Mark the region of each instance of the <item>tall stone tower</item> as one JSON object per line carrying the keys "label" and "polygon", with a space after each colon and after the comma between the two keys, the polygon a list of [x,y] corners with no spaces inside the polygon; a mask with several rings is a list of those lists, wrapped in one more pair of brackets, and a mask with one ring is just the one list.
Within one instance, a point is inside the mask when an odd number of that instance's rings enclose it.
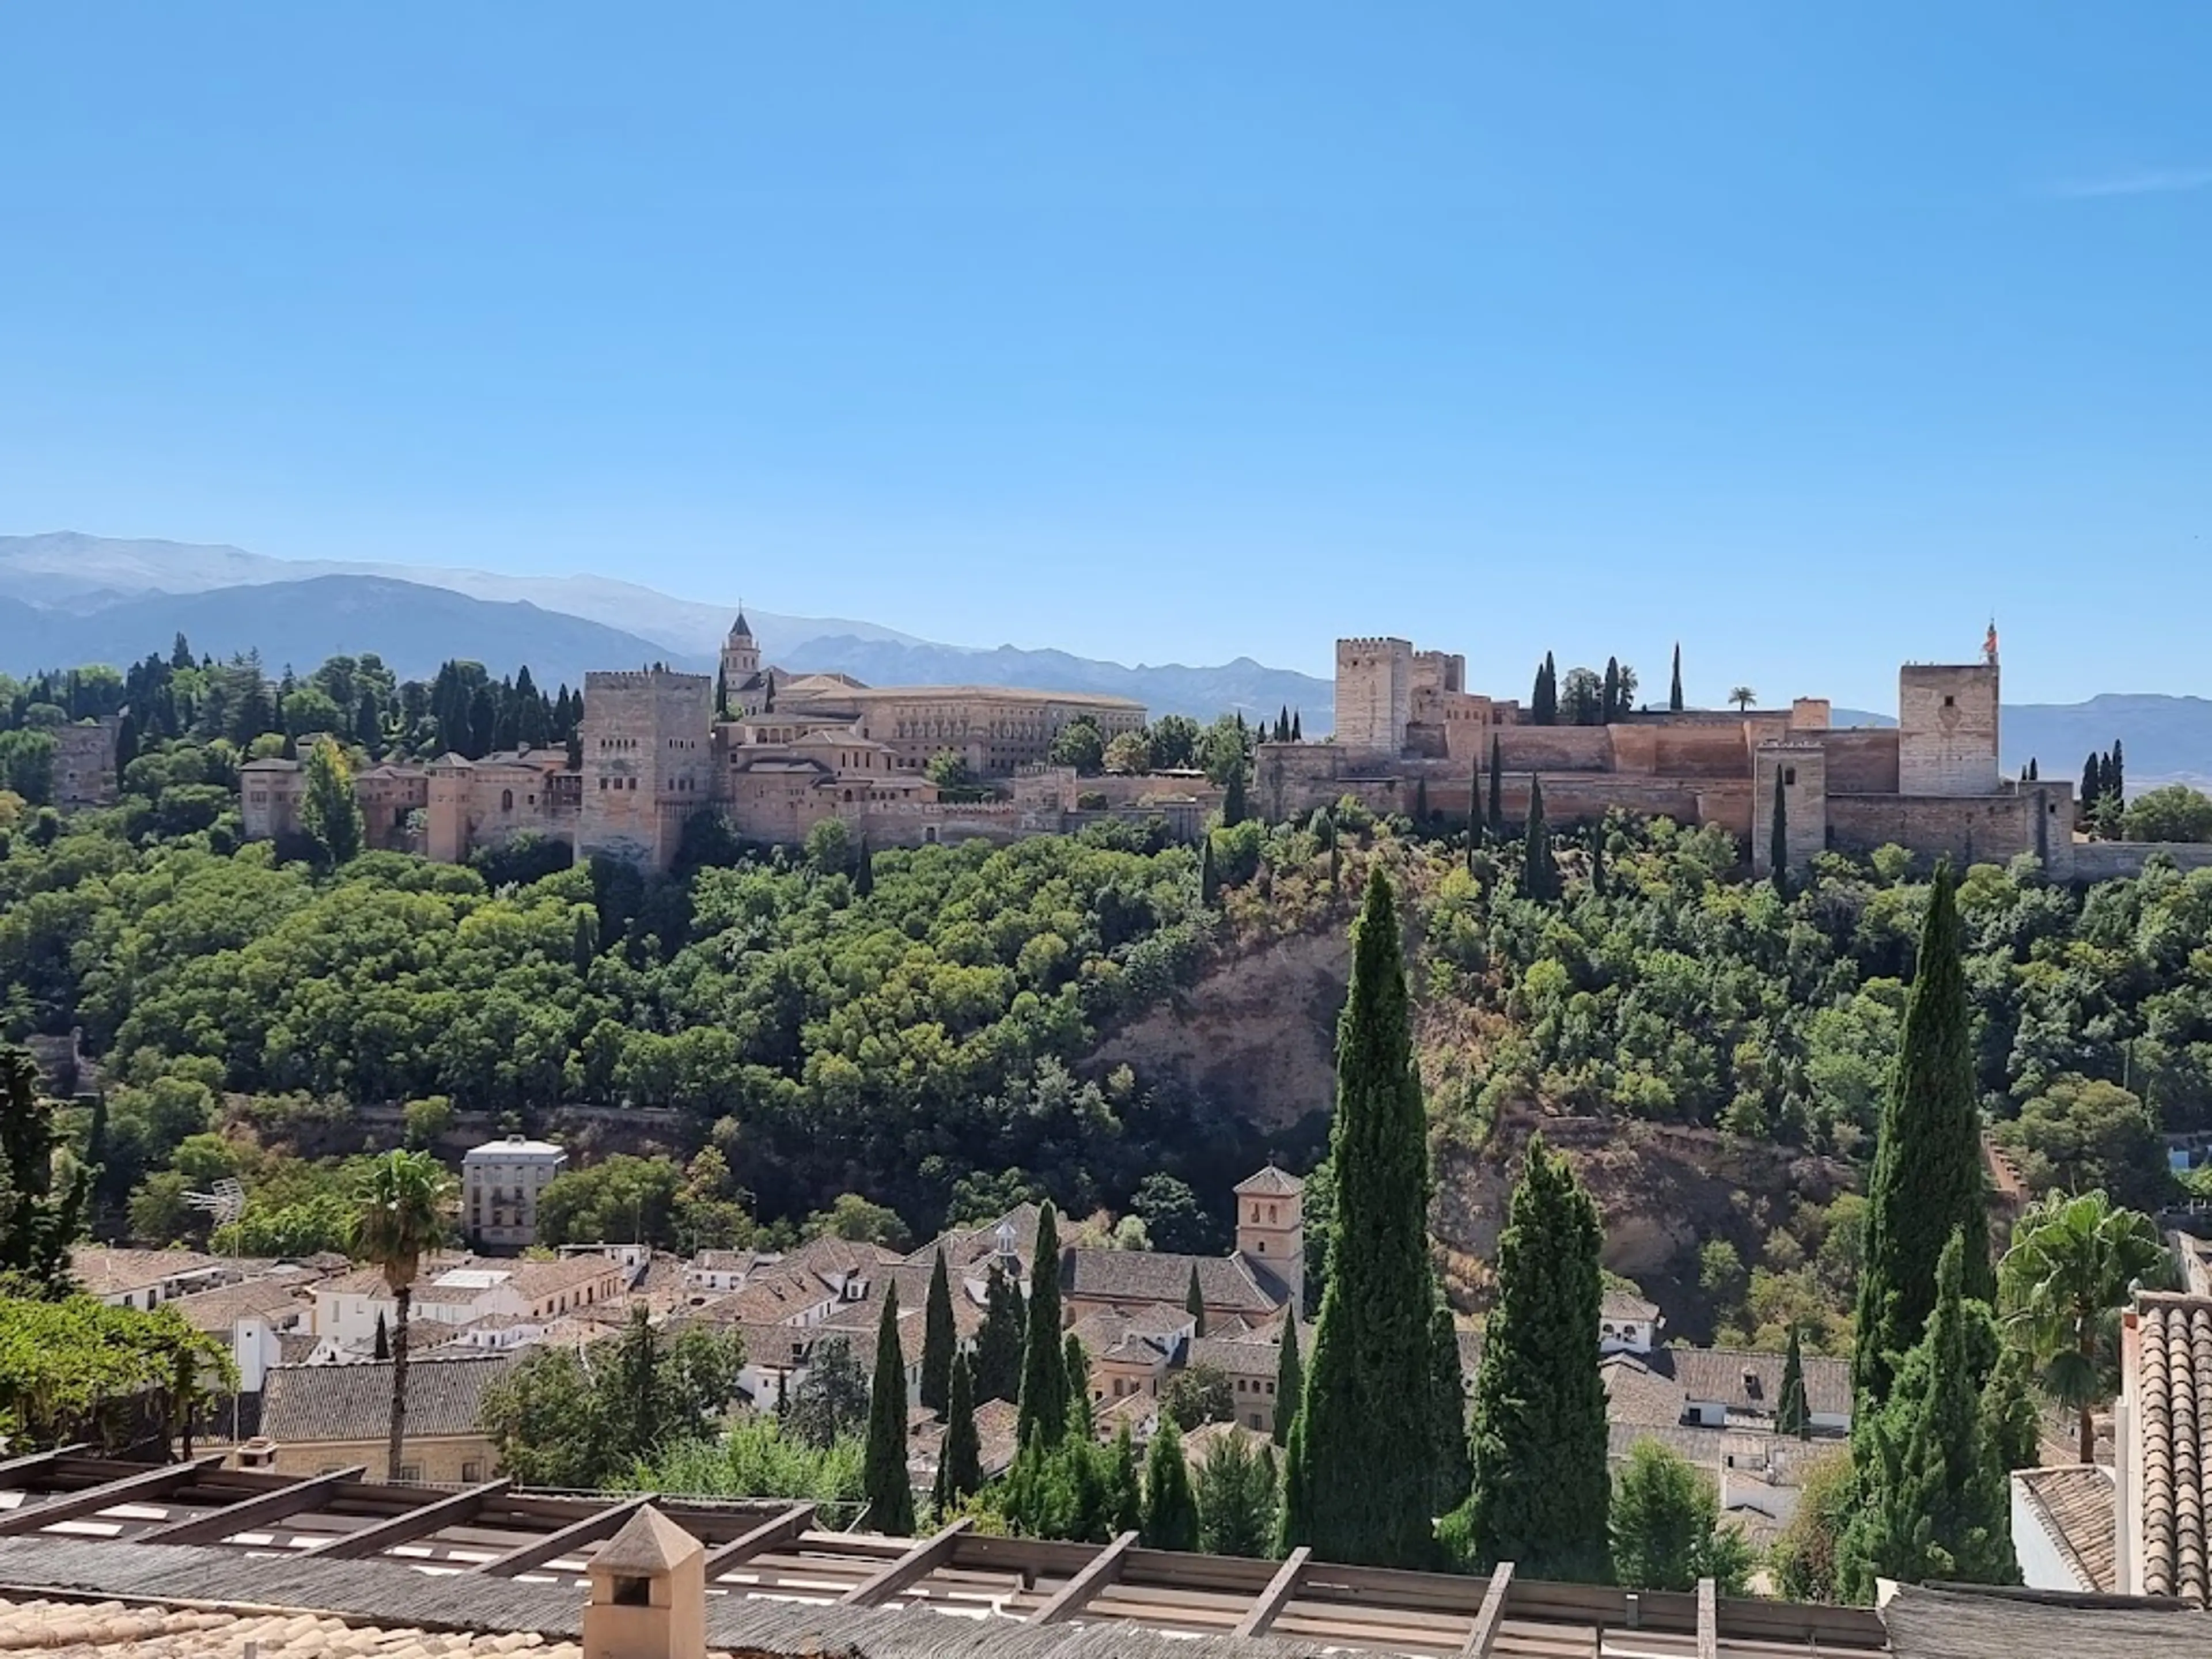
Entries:
{"label": "tall stone tower", "polygon": [[1270,1164],[1235,1187],[1237,1210],[1237,1249],[1250,1264],[1279,1280],[1294,1316],[1302,1310],[1304,1297],[1303,1181]]}
{"label": "tall stone tower", "polygon": [[1336,643],[1334,738],[1341,746],[1396,756],[1404,747],[1410,717],[1415,658],[1411,642],[1400,638],[1340,638]]}
{"label": "tall stone tower", "polygon": [[760,653],[745,617],[741,609],[720,650],[720,667],[725,683],[732,696],[749,681],[760,671]]}
{"label": "tall stone tower", "polygon": [[714,773],[711,725],[714,684],[708,677],[656,668],[636,672],[586,672],[580,743],[582,752],[581,805],[577,842],[578,859],[603,854],[660,872],[671,866],[687,819],[709,805]]}
{"label": "tall stone tower", "polygon": [[1899,791],[1903,795],[1979,796],[1999,793],[2000,671],[1993,655],[1980,663],[1958,665],[1909,664],[1901,668],[1899,688]]}

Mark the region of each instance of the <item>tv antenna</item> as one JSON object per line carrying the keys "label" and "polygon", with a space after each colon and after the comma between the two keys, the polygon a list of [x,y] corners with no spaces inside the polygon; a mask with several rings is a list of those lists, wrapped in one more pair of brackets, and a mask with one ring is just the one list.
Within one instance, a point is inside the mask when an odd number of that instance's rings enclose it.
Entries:
{"label": "tv antenna", "polygon": [[246,1202],[243,1183],[234,1177],[223,1177],[216,1181],[209,1192],[189,1192],[183,1195],[187,1206],[210,1214],[213,1227],[217,1229],[239,1221]]}

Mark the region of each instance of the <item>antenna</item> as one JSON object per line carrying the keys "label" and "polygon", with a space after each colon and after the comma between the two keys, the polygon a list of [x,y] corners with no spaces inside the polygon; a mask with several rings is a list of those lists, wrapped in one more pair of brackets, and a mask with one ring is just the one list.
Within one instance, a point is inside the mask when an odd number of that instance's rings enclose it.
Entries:
{"label": "antenna", "polygon": [[236,1222],[242,1214],[246,1201],[246,1194],[242,1182],[234,1177],[223,1177],[215,1182],[210,1191],[185,1193],[183,1200],[189,1207],[209,1213],[216,1229]]}

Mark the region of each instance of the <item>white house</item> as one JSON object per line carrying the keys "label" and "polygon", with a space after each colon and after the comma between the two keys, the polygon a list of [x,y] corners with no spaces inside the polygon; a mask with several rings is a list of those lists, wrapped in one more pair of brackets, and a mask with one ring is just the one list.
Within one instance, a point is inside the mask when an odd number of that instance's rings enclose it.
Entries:
{"label": "white house", "polygon": [[[496,1316],[545,1320],[582,1311],[624,1298],[629,1272],[621,1262],[594,1252],[550,1261],[482,1259],[471,1256],[426,1258],[410,1297],[412,1322],[460,1327]],[[390,1327],[396,1318],[396,1303],[379,1269],[368,1267],[316,1285],[314,1334],[354,1349],[372,1342],[380,1316]]]}
{"label": "white house", "polygon": [[463,1211],[465,1229],[473,1241],[487,1245],[523,1249],[537,1242],[538,1204],[544,1189],[567,1166],[568,1152],[557,1145],[512,1134],[471,1149],[463,1158]]}
{"label": "white house", "polygon": [[234,1262],[185,1250],[151,1250],[80,1246],[70,1252],[70,1272],[83,1291],[107,1305],[147,1310],[179,1297],[238,1280],[243,1275]]}
{"label": "white house", "polygon": [[239,1392],[246,1395],[261,1393],[268,1370],[282,1362],[282,1336],[307,1333],[315,1306],[296,1279],[265,1278],[189,1293],[175,1298],[173,1305],[196,1329],[228,1341],[239,1373]]}

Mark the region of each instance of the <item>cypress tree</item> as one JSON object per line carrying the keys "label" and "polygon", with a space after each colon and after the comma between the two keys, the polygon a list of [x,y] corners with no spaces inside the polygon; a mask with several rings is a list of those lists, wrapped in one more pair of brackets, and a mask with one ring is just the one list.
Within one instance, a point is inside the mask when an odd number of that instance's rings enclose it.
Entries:
{"label": "cypress tree", "polygon": [[941,1250],[936,1252],[926,1299],[925,1333],[920,1389],[921,1404],[943,1415],[949,1411],[952,1367],[957,1340],[946,1264]]}
{"label": "cypress tree", "polygon": [[1370,877],[1363,912],[1352,933],[1353,965],[1337,1038],[1337,1098],[1330,1140],[1337,1202],[1330,1267],[1297,1423],[1291,1435],[1284,1530],[1291,1543],[1309,1545],[1325,1560],[1418,1567],[1432,1559],[1432,1411],[1428,1391],[1415,1382],[1429,1371],[1435,1290],[1425,1227],[1430,1182],[1424,1097],[1413,1062],[1398,915],[1391,884],[1378,867]]}
{"label": "cypress tree", "polygon": [[1279,709],[1275,734],[1277,741],[1287,741],[1290,736],[1291,715],[1286,703]]}
{"label": "cypress tree", "polygon": [[390,1363],[391,1358],[389,1334],[385,1314],[380,1310],[376,1316],[373,1335],[372,1360],[376,1363]]}
{"label": "cypress tree", "polygon": [[1681,660],[1680,646],[1678,641],[1674,647],[1672,678],[1669,698],[1669,708],[1672,712],[1682,712],[1685,707],[1680,665]]}
{"label": "cypress tree", "polygon": [[1071,1331],[1066,1334],[1062,1352],[1063,1375],[1068,1406],[1068,1437],[1088,1443],[1092,1439],[1092,1421],[1088,1357],[1079,1338]]}
{"label": "cypress tree", "polygon": [[716,681],[714,706],[715,714],[718,719],[727,720],[729,714],[728,689],[726,665],[718,668]]}
{"label": "cypress tree", "polygon": [[1194,1259],[1191,1265],[1185,1306],[1194,1321],[1194,1336],[1202,1338],[1206,1334],[1205,1308],[1196,1263]]}
{"label": "cypress tree", "polygon": [[1789,876],[1788,862],[1787,811],[1783,769],[1778,763],[1776,769],[1770,831],[1770,879],[1777,893],[1787,897]]}
{"label": "cypress tree", "polygon": [[1202,836],[1200,872],[1200,896],[1202,904],[1209,908],[1215,906],[1219,899],[1220,882],[1212,834],[1209,830]]}
{"label": "cypress tree", "polygon": [[2027,779],[2031,781],[2039,781],[2039,771],[2038,757],[2031,757],[2027,769]]}
{"label": "cypress tree", "polygon": [[1505,833],[1502,793],[1501,743],[1498,734],[1493,732],[1490,752],[1487,817],[1489,836],[1494,841],[1502,841]]}
{"label": "cypress tree", "polygon": [[1283,1336],[1279,1346],[1273,1441],[1278,1448],[1288,1445],[1291,1425],[1300,1408],[1304,1388],[1302,1364],[1298,1345],[1297,1309],[1285,1310]]}
{"label": "cypress tree", "polygon": [[1620,668],[1617,657],[1609,656],[1602,681],[1601,724],[1609,724],[1614,721],[1620,710],[1621,696]]}
{"label": "cypress tree", "polygon": [[966,1355],[956,1355],[951,1366],[946,1425],[932,1504],[940,1517],[964,1498],[980,1490],[982,1484],[979,1439],[974,1419],[974,1388]]}
{"label": "cypress tree", "polygon": [[975,1342],[972,1376],[978,1399],[1015,1401],[1020,1389],[1026,1313],[1020,1285],[994,1265],[988,1274],[985,1319]]}
{"label": "cypress tree", "polygon": [[1033,1427],[1040,1431],[1046,1444],[1055,1444],[1065,1437],[1067,1419],[1066,1378],[1061,1346],[1061,1325],[1056,1215],[1049,1200],[1041,1210],[1028,1310],[1018,1421],[1018,1441],[1026,1444]]}
{"label": "cypress tree", "polygon": [[887,1286],[879,1320],[863,1473],[863,1489],[870,1524],[878,1532],[895,1534],[911,1534],[915,1528],[913,1495],[906,1465],[907,1420],[906,1371],[897,1328],[898,1310],[896,1283]]}
{"label": "cypress tree", "polygon": [[1342,856],[1338,827],[1333,817],[1326,820],[1325,830],[1329,860],[1329,882],[1333,902],[1340,885],[1342,870]]}
{"label": "cypress tree", "polygon": [[1777,1411],[1776,1432],[1803,1439],[1810,1437],[1809,1414],[1803,1376],[1800,1333],[1794,1322],[1790,1327],[1780,1389],[1780,1398]]}
{"label": "cypress tree", "polygon": [[2125,795],[2124,750],[2121,739],[2116,738],[2110,754],[2111,771],[2110,793],[2124,803]]}
{"label": "cypress tree", "polygon": [[1232,766],[1224,787],[1222,823],[1224,828],[1233,827],[1245,821],[1249,812],[1244,766],[1241,759]]}
{"label": "cypress tree", "polygon": [[1295,743],[1303,741],[1301,714],[1301,711],[1293,711],[1291,718],[1291,741]]}
{"label": "cypress tree", "polygon": [[1997,1440],[1984,1420],[1982,1394],[1975,1376],[1972,1325],[1978,1313],[1962,1295],[1966,1263],[1984,1245],[1956,1230],[1941,1254],[1925,1334],[1899,1364],[1890,1399],[1854,1426],[1854,1462],[1863,1499],[1839,1545],[1839,1586],[1847,1600],[1871,1601],[1877,1577],[1914,1584],[1936,1579],[1990,1583],[2018,1583],[2020,1575],[2010,1538],[2008,1481]]}
{"label": "cypress tree", "polygon": [[2101,787],[2101,772],[2099,756],[2094,752],[2086,758],[2079,793],[2080,810],[2085,816],[2093,810],[2100,795]]}
{"label": "cypress tree", "polygon": [[872,864],[872,853],[865,833],[860,837],[854,856],[853,885],[855,896],[864,899],[872,895],[875,885]]}
{"label": "cypress tree", "polygon": [[1431,1513],[1442,1516],[1459,1507],[1470,1494],[1472,1472],[1466,1389],[1461,1367],[1456,1328],[1448,1303],[1438,1295],[1431,1318],[1430,1385],[1433,1415],[1432,1437],[1435,1483]]}
{"label": "cypress tree", "polygon": [[1962,1270],[1965,1294],[1984,1304],[1994,1300],[1970,1019],[1952,872],[1947,860],[1936,871],[1921,935],[1915,976],[1903,1022],[1899,1058],[1881,1114],[1877,1149],[1869,1185],[1852,1378],[1863,1411],[1887,1401],[1898,1358],[1918,1341],[1935,1303],[1936,1266],[1948,1241],[1956,1233],[1966,1241]]}
{"label": "cypress tree", "polygon": [[1545,817],[1540,780],[1531,774],[1528,811],[1524,837],[1522,892],[1524,897],[1539,902],[1549,902],[1559,898],[1558,871]]}
{"label": "cypress tree", "polygon": [[1199,1516],[1177,1429],[1172,1419],[1163,1415],[1152,1442],[1146,1468],[1146,1486],[1140,1532],[1142,1543],[1148,1548],[1190,1552],[1198,1548]]}
{"label": "cypress tree", "polygon": [[1482,810],[1482,777],[1480,765],[1477,761],[1470,773],[1470,793],[1467,823],[1468,843],[1468,867],[1472,870],[1476,849],[1482,842],[1485,829]]}
{"label": "cypress tree", "polygon": [[1601,823],[1593,832],[1591,848],[1590,876],[1592,892],[1601,897],[1607,890],[1607,874],[1605,866],[1606,830]]}
{"label": "cypress tree", "polygon": [[1143,1498],[1139,1462],[1128,1420],[1126,1416],[1121,1420],[1114,1445],[1109,1478],[1113,1528],[1116,1534],[1140,1531],[1143,1524]]}
{"label": "cypress tree", "polygon": [[13,1279],[15,1294],[61,1296],[70,1289],[68,1250],[79,1234],[95,1174],[88,1163],[71,1170],[53,1155],[60,1143],[52,1103],[40,1097],[36,1064],[27,1048],[0,1043],[0,1284]]}
{"label": "cypress tree", "polygon": [[1413,817],[1417,826],[1425,826],[1431,817],[1430,803],[1426,780],[1425,776],[1417,781],[1415,802]]}
{"label": "cypress tree", "polygon": [[1498,1247],[1496,1301],[1489,1318],[1473,1405],[1473,1487],[1463,1520],[1480,1563],[1511,1559],[1531,1577],[1595,1580],[1604,1577],[1607,1564],[1609,1486],[1605,1392],[1597,1359],[1601,1312],[1600,1229],[1595,1207],[1564,1157],[1548,1152],[1540,1137],[1532,1138]]}

